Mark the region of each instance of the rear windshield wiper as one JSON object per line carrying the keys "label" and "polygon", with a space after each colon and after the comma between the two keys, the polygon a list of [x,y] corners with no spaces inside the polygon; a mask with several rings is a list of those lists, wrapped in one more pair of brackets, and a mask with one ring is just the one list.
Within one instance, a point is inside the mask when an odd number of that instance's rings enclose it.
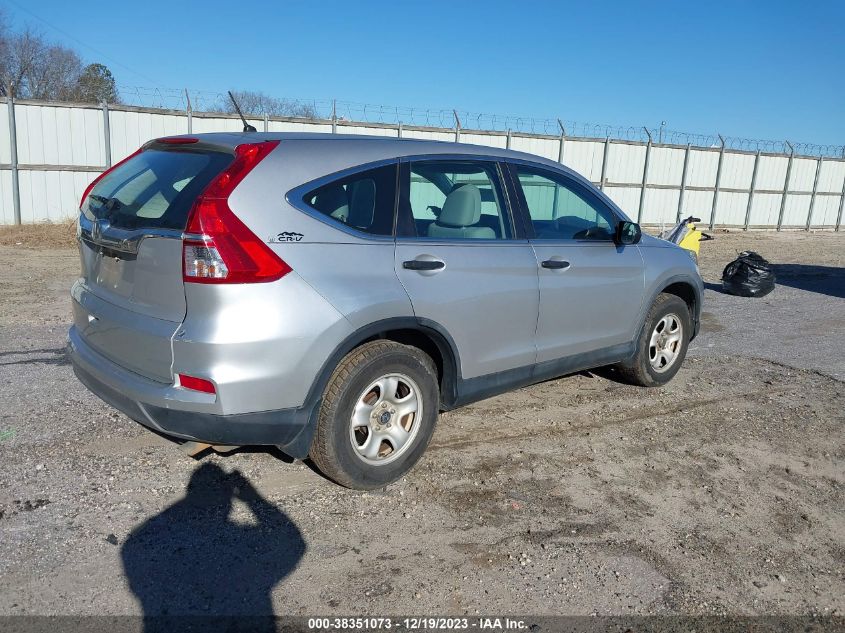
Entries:
{"label": "rear windshield wiper", "polygon": [[121,201],[114,197],[106,197],[95,194],[89,194],[89,197],[100,203],[99,211],[105,210],[106,213],[102,216],[97,216],[107,218],[112,216],[124,205]]}

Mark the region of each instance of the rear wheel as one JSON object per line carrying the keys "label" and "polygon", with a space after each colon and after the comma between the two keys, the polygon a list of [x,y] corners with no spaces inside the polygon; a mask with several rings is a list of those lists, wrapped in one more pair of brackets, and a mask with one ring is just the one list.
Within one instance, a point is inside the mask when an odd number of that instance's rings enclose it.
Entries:
{"label": "rear wheel", "polygon": [[633,384],[650,387],[663,385],[670,381],[679,370],[686,354],[691,330],[691,320],[687,304],[677,296],[669,294],[660,294],[655,301],[648,313],[644,327],[637,342],[636,353],[632,360],[619,364],[617,368],[624,379]]}
{"label": "rear wheel", "polygon": [[430,357],[416,348],[389,341],[373,341],[353,350],[338,364],[325,390],[310,456],[315,465],[328,477],[345,486],[358,489],[371,489],[384,486],[400,478],[412,468],[422,455],[432,435],[439,410],[439,392],[436,368]]}

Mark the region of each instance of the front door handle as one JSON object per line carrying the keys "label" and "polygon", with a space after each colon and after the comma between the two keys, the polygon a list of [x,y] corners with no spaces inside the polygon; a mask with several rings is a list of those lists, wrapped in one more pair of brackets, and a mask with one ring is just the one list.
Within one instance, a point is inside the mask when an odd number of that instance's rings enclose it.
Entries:
{"label": "front door handle", "polygon": [[567,270],[570,266],[570,262],[563,260],[550,259],[542,262],[541,265],[544,268],[558,270]]}
{"label": "front door handle", "polygon": [[414,259],[414,260],[403,261],[403,268],[410,270],[423,271],[428,271],[439,270],[445,267],[445,262],[438,260],[424,260]]}

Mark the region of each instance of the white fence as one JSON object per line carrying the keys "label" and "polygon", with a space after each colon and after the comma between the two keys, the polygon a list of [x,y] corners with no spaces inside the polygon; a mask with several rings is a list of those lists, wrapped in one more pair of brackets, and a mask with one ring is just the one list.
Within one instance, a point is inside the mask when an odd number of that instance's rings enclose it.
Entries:
{"label": "white fence", "polygon": [[[647,225],[672,224],[681,216],[694,215],[712,227],[840,229],[845,198],[845,158],[819,157],[725,149],[616,140],[444,128],[421,127],[324,119],[318,120],[268,117],[249,120],[257,129],[271,132],[296,131],[377,135],[455,141],[520,150],[561,162],[586,176],[616,201],[630,216]],[[75,216],[83,190],[96,175],[152,138],[177,134],[241,130],[241,120],[228,115],[122,106],[101,107],[75,104],[0,100],[0,224],[66,219]]]}

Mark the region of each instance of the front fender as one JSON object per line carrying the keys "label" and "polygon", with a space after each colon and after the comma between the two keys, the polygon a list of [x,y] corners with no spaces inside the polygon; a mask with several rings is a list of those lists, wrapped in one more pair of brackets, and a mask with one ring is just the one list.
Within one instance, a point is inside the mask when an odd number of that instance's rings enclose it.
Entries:
{"label": "front fender", "polygon": [[644,300],[638,319],[636,332],[639,337],[645,324],[646,318],[651,307],[659,294],[669,287],[675,284],[685,284],[691,291],[694,298],[694,305],[691,315],[693,329],[690,341],[699,333],[703,298],[704,285],[694,261],[690,257],[687,251],[673,245],[641,248],[645,266],[645,279]]}

